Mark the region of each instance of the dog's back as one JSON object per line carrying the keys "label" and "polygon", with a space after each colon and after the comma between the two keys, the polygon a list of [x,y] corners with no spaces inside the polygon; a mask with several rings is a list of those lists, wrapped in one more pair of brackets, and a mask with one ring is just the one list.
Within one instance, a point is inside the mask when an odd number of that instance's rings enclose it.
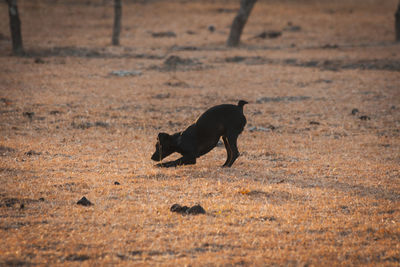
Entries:
{"label": "dog's back", "polygon": [[239,135],[243,130],[246,123],[246,119],[243,113],[243,107],[247,102],[243,101],[239,101],[238,105],[225,104],[212,107],[202,114],[195,123],[196,131],[196,136],[199,156],[208,152],[216,146],[221,136],[234,135]]}
{"label": "dog's back", "polygon": [[206,133],[211,132],[220,136],[227,134],[228,131],[233,130],[240,132],[242,131],[246,123],[246,119],[243,113],[243,103],[239,102],[242,105],[236,105],[226,104],[215,106],[209,109],[201,115],[198,119],[195,124],[199,133],[209,135]]}

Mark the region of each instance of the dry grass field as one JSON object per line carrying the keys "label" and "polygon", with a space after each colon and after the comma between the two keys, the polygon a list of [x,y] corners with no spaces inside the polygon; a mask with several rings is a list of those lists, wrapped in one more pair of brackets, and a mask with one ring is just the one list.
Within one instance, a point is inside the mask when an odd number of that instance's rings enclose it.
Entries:
{"label": "dry grass field", "polygon": [[[3,0],[0,5],[0,266],[118,265],[123,266],[161,265],[178,266],[323,266],[400,266],[400,45],[394,42],[394,16],[397,0],[278,1],[273,0],[257,2],[245,28],[240,48],[230,49],[224,45],[240,1],[124,1],[121,40],[121,47],[110,46],[113,17],[112,1],[100,0],[77,1],[19,0],[26,57],[11,56],[7,7]],[[222,103],[236,103],[240,98],[250,102],[245,108],[248,124],[238,140],[240,156],[231,168],[220,168],[227,157],[223,144],[199,159],[196,165],[167,169],[157,168],[150,159],[159,131],[171,133],[185,129],[207,108]],[[206,215],[184,216],[169,211],[174,203],[191,206],[199,203],[206,211]],[[275,38],[256,38],[262,31],[280,31],[282,36]],[[84,195],[95,205],[87,207],[75,204]],[[166,33],[176,36],[159,37],[156,33]],[[207,30],[211,24],[215,27],[214,33]]]}

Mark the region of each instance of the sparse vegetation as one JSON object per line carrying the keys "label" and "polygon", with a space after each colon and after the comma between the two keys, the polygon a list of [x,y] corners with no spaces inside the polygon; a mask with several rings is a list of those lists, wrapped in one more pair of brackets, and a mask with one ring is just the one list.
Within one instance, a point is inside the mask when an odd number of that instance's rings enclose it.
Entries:
{"label": "sparse vegetation", "polygon": [[[122,46],[110,46],[110,28],[113,18],[113,9],[96,1],[26,1],[17,1],[23,22],[25,57],[10,56],[11,39],[6,36],[9,27],[7,11],[0,13],[0,237],[0,266],[74,264],[131,266],[136,265],[210,265],[347,266],[399,266],[400,227],[400,110],[399,47],[393,40],[393,7],[398,1],[278,1],[258,2],[246,26],[240,49],[227,49],[225,43],[237,2],[199,1],[124,1],[124,34]],[[223,144],[199,159],[196,165],[169,169],[156,169],[150,159],[158,131],[175,132],[191,124],[206,108],[223,103],[236,103],[241,98],[250,102],[244,109],[248,123],[238,142],[241,155],[230,169],[219,168],[227,158]],[[176,203],[189,207],[200,205],[207,214],[182,215],[169,209]],[[283,32],[278,38],[251,38],[262,32],[271,30]],[[154,38],[149,32],[170,32],[177,34],[175,38]],[[138,71],[139,75],[109,75],[118,70]],[[94,205],[76,205],[84,196]],[[217,29],[212,33],[206,28],[211,22]],[[297,31],[283,30],[289,25],[296,25]]]}

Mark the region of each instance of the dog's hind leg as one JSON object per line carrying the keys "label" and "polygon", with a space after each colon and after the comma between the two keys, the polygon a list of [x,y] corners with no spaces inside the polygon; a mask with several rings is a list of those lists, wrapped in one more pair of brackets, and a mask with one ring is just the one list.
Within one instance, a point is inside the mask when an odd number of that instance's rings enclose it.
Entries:
{"label": "dog's hind leg", "polygon": [[227,152],[227,157],[226,161],[223,165],[223,167],[226,167],[231,160],[232,156],[232,151],[230,147],[229,142],[226,136],[222,136],[223,141]]}
{"label": "dog's hind leg", "polygon": [[239,135],[239,134],[234,133],[236,134],[229,134],[227,135],[227,139],[230,151],[231,151],[231,156],[229,161],[225,166],[229,167],[233,166],[232,165],[239,156],[239,152],[237,146],[237,139]]}

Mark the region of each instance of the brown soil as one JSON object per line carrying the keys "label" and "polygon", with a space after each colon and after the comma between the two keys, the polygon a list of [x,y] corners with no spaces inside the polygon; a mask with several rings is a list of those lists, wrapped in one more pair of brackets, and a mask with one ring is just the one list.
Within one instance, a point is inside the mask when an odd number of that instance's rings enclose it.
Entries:
{"label": "brown soil", "polygon": [[[239,1],[124,1],[121,47],[110,46],[113,15],[112,1],[37,1],[19,0],[26,57],[11,57],[7,9],[3,0],[0,16],[0,265],[135,265],[282,265],[286,266],[321,265],[399,266],[400,262],[400,46],[394,42],[394,15],[398,0],[280,1],[262,1],[256,4],[242,37],[242,45],[235,49],[226,49],[225,44]],[[222,145],[199,159],[196,165],[169,169],[156,168],[150,159],[158,131],[172,132],[184,129],[209,107],[223,103],[236,103],[240,98],[251,102],[244,107],[248,123],[238,142],[241,155],[232,168],[221,168],[226,155]],[[174,203],[190,207],[200,204],[207,214],[183,215],[169,210]],[[93,205],[76,205],[84,195]]]}

